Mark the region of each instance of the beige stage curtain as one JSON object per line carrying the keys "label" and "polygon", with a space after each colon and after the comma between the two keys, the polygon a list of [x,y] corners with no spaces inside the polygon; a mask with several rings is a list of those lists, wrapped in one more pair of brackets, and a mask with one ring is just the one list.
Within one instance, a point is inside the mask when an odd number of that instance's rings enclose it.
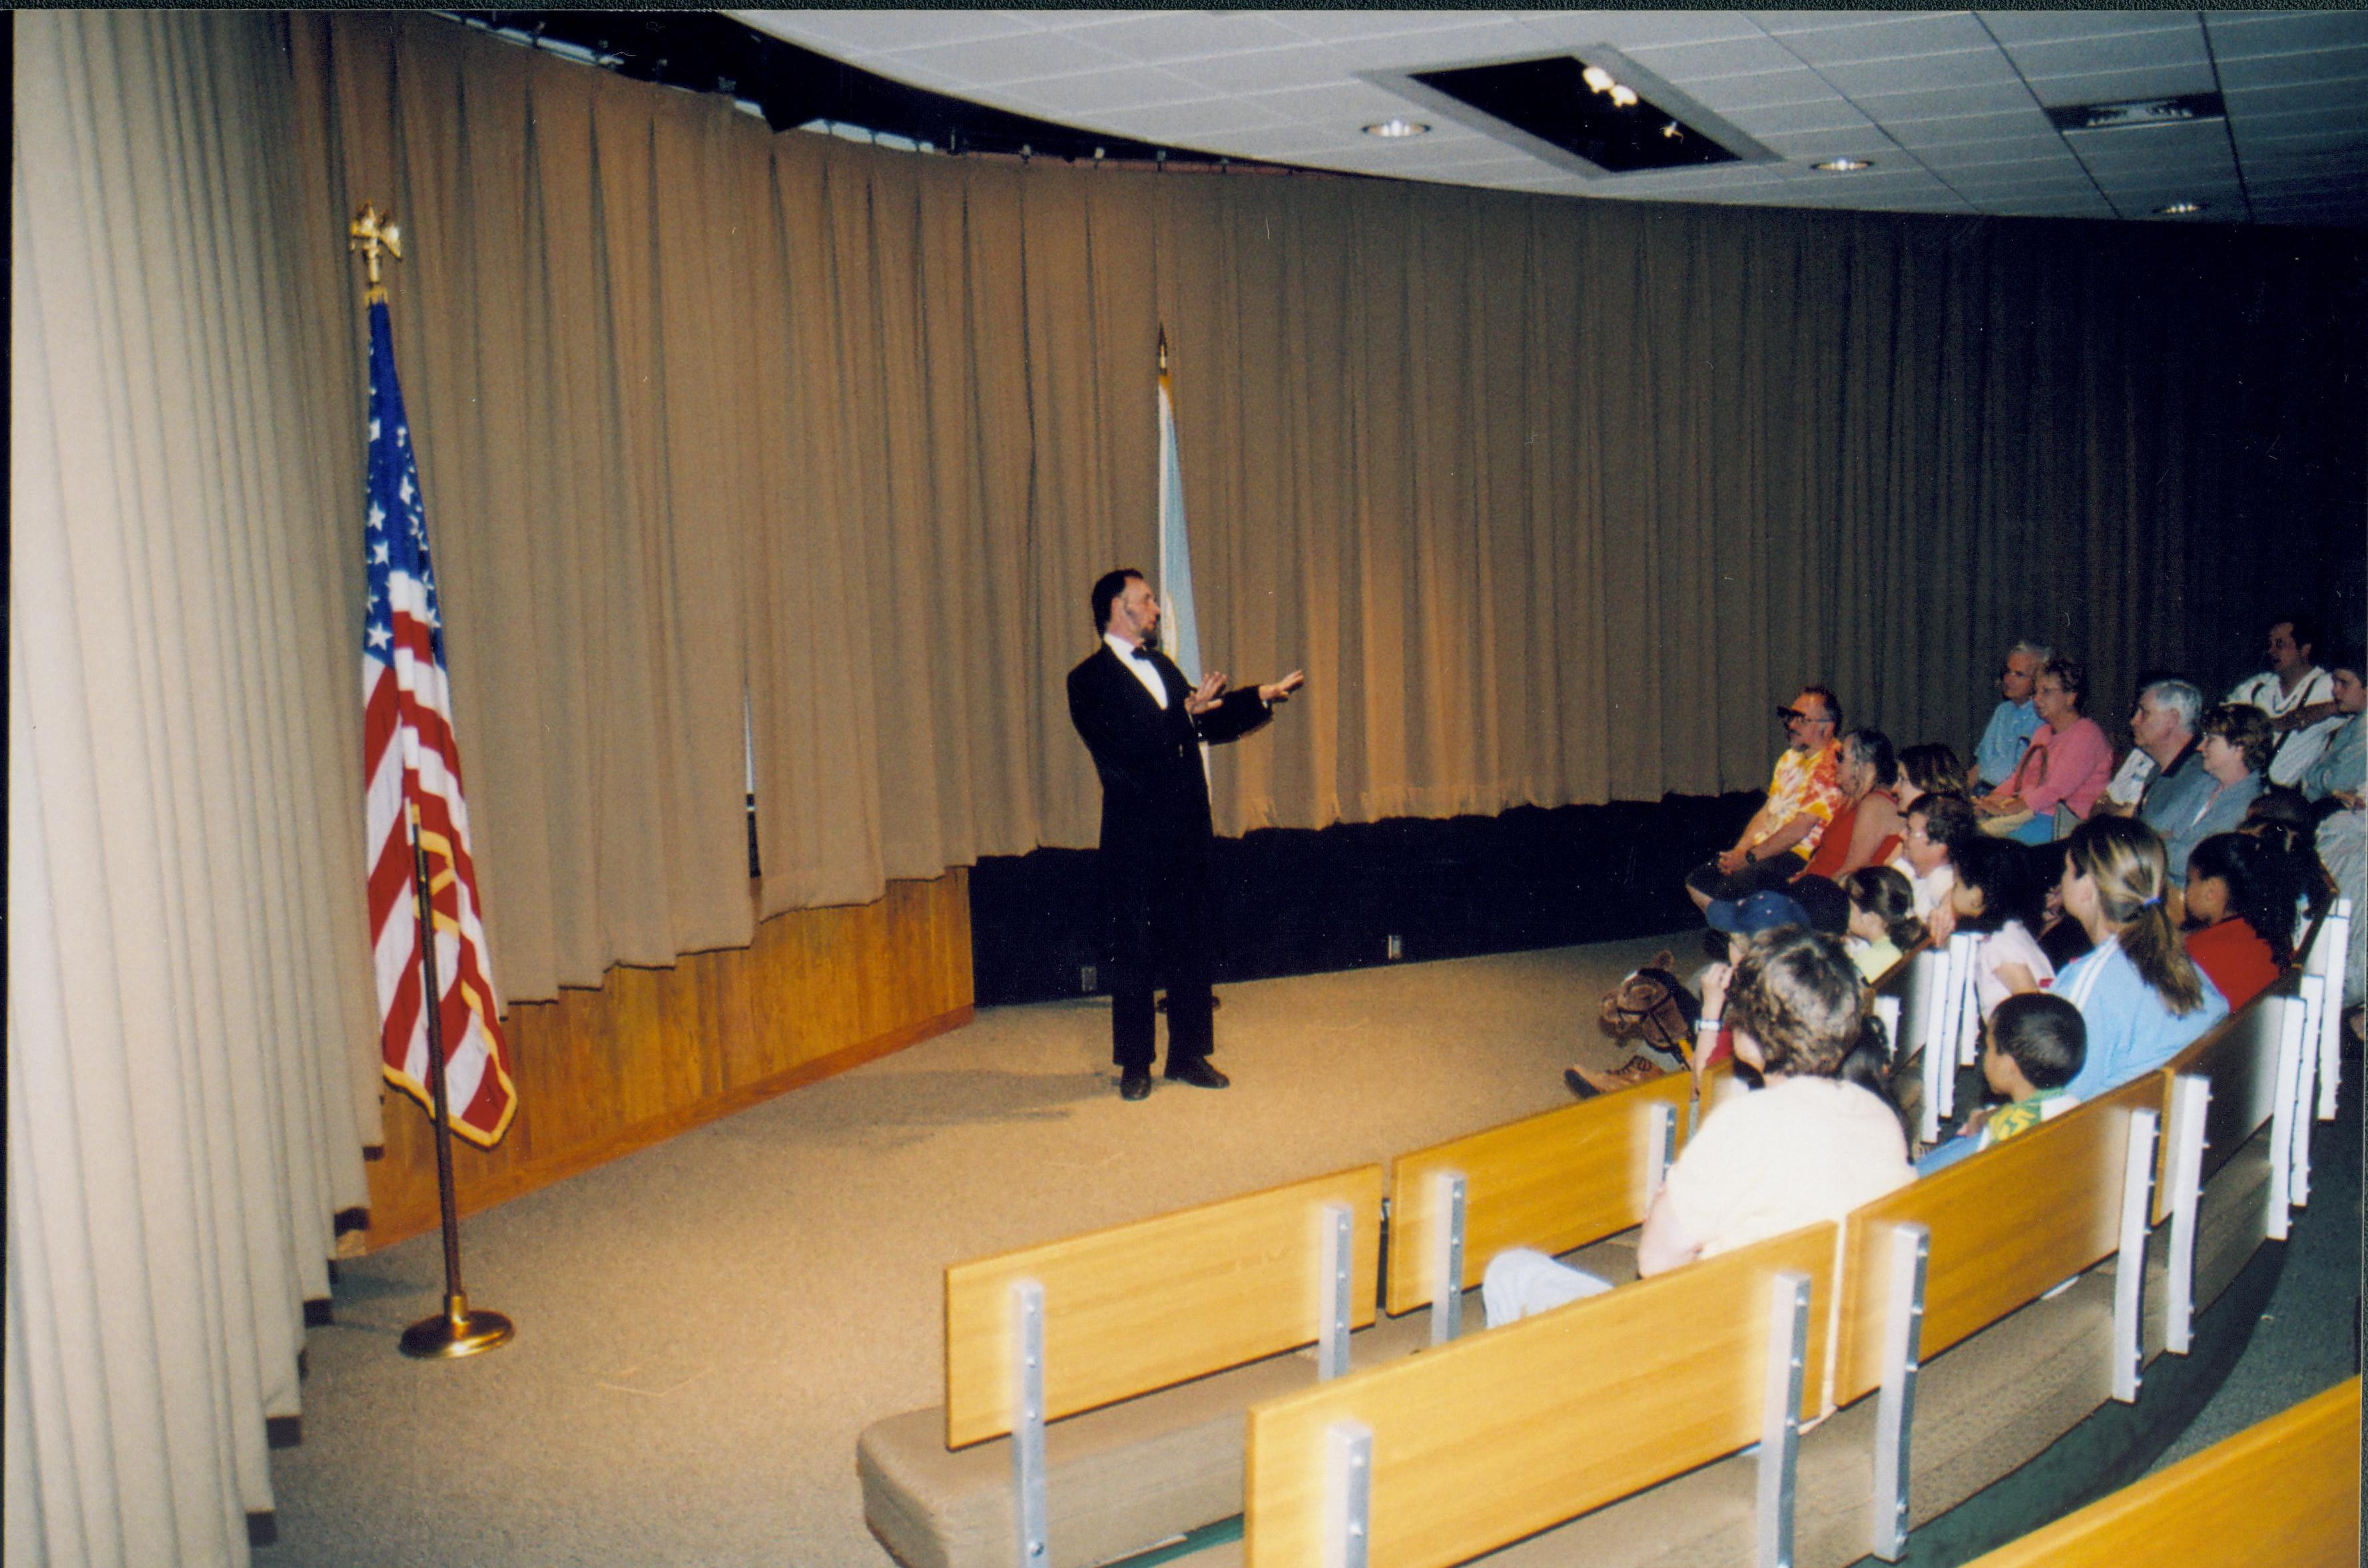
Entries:
{"label": "beige stage curtain", "polygon": [[265,1417],[296,1414],[304,1300],[326,1297],[333,1212],[365,1201],[359,1105],[349,1046],[373,1028],[359,881],[358,660],[329,606],[337,581],[318,521],[352,489],[313,483],[313,424],[290,314],[287,70],[266,21],[126,12],[26,14],[16,25],[12,330],[6,1558],[12,1563],[245,1562],[249,1513],[271,1508]]}
{"label": "beige stage curtain", "polygon": [[1205,659],[1245,682],[1306,666],[1308,691],[1267,735],[1216,754],[1216,817],[1225,832],[1752,787],[1780,740],[1768,710],[1808,679],[1836,686],[1850,720],[1968,746],[2004,644],[2034,634],[2087,657],[2108,720],[2147,665],[2213,670],[2362,533],[2357,237],[1582,202],[1375,181],[1172,176],[902,154],[763,126],[719,100],[633,84],[424,17],[292,21],[309,199],[324,223],[373,190],[402,206],[418,249],[396,290],[444,560],[455,677],[498,968],[511,997],[746,937],[737,869],[742,689],[753,702],[763,881],[756,914],[876,897],[886,879],[1096,835],[1097,789],[1064,708],[1064,671],[1093,648],[1084,591],[1100,569],[1154,554],[1154,342],[1165,324],[1174,347]]}

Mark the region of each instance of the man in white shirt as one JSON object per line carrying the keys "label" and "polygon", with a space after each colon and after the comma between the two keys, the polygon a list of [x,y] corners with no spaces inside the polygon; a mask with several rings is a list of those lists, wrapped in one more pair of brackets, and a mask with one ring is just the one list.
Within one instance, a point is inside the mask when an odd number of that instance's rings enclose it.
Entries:
{"label": "man in white shirt", "polygon": [[1091,756],[1102,786],[1099,858],[1110,962],[1113,1051],[1122,1098],[1138,1101],[1149,1093],[1156,1044],[1153,992],[1164,973],[1169,994],[1167,1078],[1204,1088],[1224,1088],[1229,1080],[1205,1060],[1212,1045],[1212,815],[1200,745],[1229,742],[1258,728],[1304,682],[1301,671],[1253,689],[1228,692],[1225,676],[1212,672],[1195,687],[1157,648],[1159,606],[1139,572],[1120,568],[1096,582],[1089,603],[1102,646],[1068,674],[1067,691],[1072,722]]}
{"label": "man in white shirt", "polygon": [[2330,675],[2311,663],[2317,631],[2306,618],[2294,617],[2271,625],[2265,652],[2269,668],[2233,687],[2225,700],[2255,706],[2269,715],[2280,743],[2267,775],[2270,783],[2293,787],[2323,750],[2329,733],[2340,722]]}
{"label": "man in white shirt", "polygon": [[2100,808],[2119,815],[2141,814],[2150,808],[2152,796],[2202,772],[2196,755],[2200,738],[2196,731],[2203,705],[2201,691],[2188,681],[2164,678],[2142,687],[2130,720],[2135,744],[2110,783]]}

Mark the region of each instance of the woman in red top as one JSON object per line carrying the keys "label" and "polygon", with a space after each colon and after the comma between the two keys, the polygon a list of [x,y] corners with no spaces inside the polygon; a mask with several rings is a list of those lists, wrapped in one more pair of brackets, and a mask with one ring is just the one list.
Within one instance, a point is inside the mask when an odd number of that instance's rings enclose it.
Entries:
{"label": "woman in red top", "polygon": [[2189,928],[2184,938],[2189,957],[2216,985],[2234,1012],[2271,985],[2290,961],[2296,892],[2274,846],[2248,835],[2227,832],[2206,839],[2197,846],[2190,858],[2186,905]]}
{"label": "woman in red top", "polygon": [[1835,881],[1863,867],[1884,864],[1898,848],[1905,823],[1894,790],[1899,775],[1892,744],[1881,731],[1860,728],[1841,736],[1837,757],[1837,779],[1845,795],[1799,877],[1820,877]]}

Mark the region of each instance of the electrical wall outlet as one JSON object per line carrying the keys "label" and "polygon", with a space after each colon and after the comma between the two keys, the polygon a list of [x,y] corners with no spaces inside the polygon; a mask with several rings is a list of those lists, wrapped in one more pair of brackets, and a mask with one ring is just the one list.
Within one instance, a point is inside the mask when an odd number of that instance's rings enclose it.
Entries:
{"label": "electrical wall outlet", "polygon": [[1098,984],[1098,968],[1093,965],[1085,965],[1080,967],[1080,989],[1082,994],[1091,994],[1096,991]]}
{"label": "electrical wall outlet", "polygon": [[1401,935],[1392,932],[1386,938],[1386,959],[1392,961],[1400,960],[1403,957],[1403,946]]}

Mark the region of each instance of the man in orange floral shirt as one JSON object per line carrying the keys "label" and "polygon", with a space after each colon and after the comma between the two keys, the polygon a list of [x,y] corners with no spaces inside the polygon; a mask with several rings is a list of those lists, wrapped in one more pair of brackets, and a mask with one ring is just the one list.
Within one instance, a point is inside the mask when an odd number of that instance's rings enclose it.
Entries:
{"label": "man in orange floral shirt", "polygon": [[1713,901],[1740,900],[1764,889],[1780,887],[1793,879],[1806,863],[1844,795],[1837,776],[1837,736],[1840,716],[1838,699],[1828,688],[1814,685],[1804,688],[1789,708],[1780,710],[1791,745],[1777,760],[1765,803],[1752,818],[1733,846],[1686,877],[1687,889],[1698,907],[1706,911]]}

